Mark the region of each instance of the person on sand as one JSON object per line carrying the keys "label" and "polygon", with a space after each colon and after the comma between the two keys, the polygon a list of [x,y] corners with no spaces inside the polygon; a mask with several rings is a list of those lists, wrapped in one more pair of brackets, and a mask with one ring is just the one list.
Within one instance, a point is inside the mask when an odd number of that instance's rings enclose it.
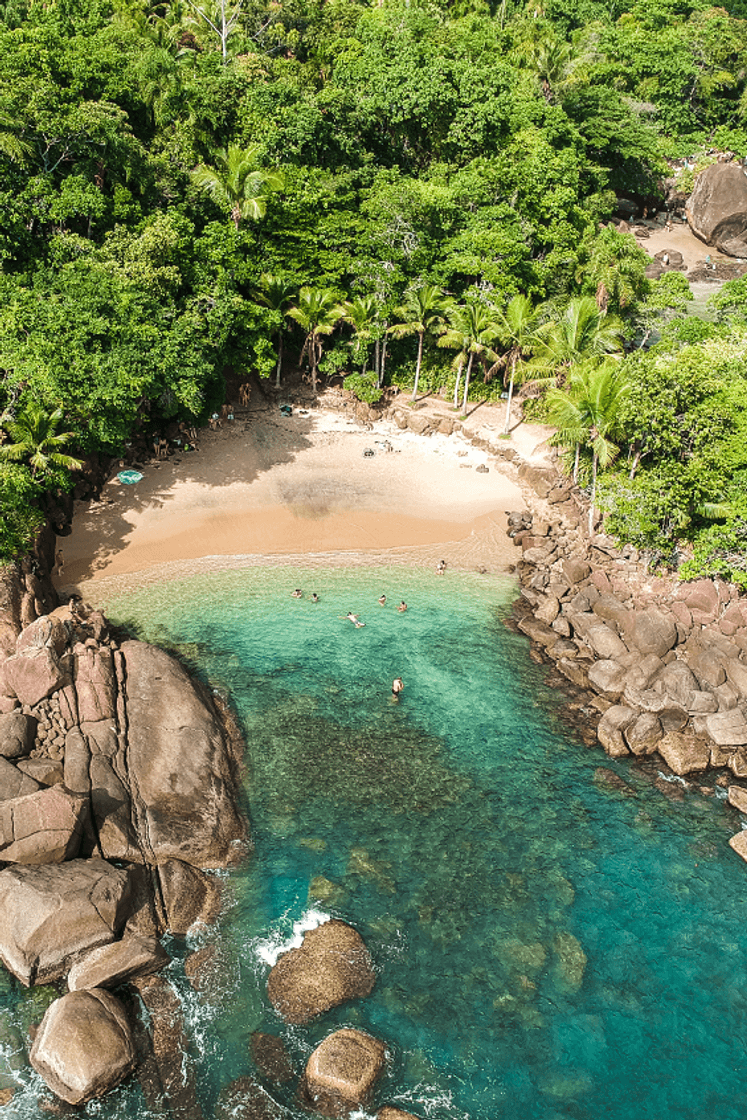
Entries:
{"label": "person on sand", "polygon": [[404,683],[402,678],[398,677],[393,680],[391,689],[393,698],[394,700],[398,700],[400,694],[404,688]]}
{"label": "person on sand", "polygon": [[436,567],[436,573],[440,575],[444,574],[446,570],[447,564],[445,560],[441,559],[438,563]]}
{"label": "person on sand", "polygon": [[383,594],[378,598],[378,604],[382,606],[386,605],[386,596],[387,595]]}
{"label": "person on sand", "polygon": [[400,613],[403,613],[408,610],[406,602],[403,599],[398,606],[396,610]]}
{"label": "person on sand", "polygon": [[62,576],[64,567],[64,558],[62,549],[57,549],[55,556],[55,573],[58,578]]}
{"label": "person on sand", "polygon": [[297,588],[291,593],[291,597],[295,598],[297,599],[302,598],[303,592],[302,594],[302,590]]}

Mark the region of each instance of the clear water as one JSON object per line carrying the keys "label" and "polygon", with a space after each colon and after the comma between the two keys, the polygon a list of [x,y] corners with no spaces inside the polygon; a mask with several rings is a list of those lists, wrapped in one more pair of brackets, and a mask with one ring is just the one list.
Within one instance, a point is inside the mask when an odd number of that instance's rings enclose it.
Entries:
{"label": "clear water", "polygon": [[[213,573],[144,591],[110,606],[109,614],[136,627],[142,636],[179,650],[218,689],[229,691],[244,724],[248,745],[247,804],[257,851],[247,867],[225,878],[229,905],[220,930],[221,978],[209,1003],[197,998],[184,979],[182,961],[191,946],[175,944],[171,975],[184,997],[206,1117],[211,1117],[220,1087],[252,1070],[249,1036],[258,1029],[283,1036],[299,1067],[319,1040],[338,1025],[356,1025],[386,1040],[392,1054],[376,1103],[394,1103],[428,1120],[597,1120],[742,1119],[747,998],[747,869],[726,845],[740,818],[724,802],[688,790],[680,803],[663,798],[644,774],[577,743],[555,716],[559,698],[547,689],[524,641],[501,624],[514,587],[495,578],[393,569],[310,571],[284,568]],[[297,923],[310,925],[325,915],[339,916],[359,928],[375,958],[379,980],[370,998],[340,1008],[307,1027],[285,1028],[264,994],[269,962]],[[86,1110],[107,1120],[147,1117],[135,1084]],[[28,1000],[6,984],[0,1030],[34,1016]],[[37,1081],[22,1072],[26,1087],[6,1112],[14,1117],[34,1116]],[[617,771],[633,789],[627,798],[594,780],[599,765]],[[390,685],[397,674],[406,682],[400,703],[392,703]],[[357,630],[341,616],[355,610],[367,624]],[[300,1118],[291,1084],[280,1098]],[[307,594],[301,601],[288,594],[298,584]],[[401,597],[410,605],[406,615],[395,612]],[[0,1036],[5,1060],[14,1047]]]}

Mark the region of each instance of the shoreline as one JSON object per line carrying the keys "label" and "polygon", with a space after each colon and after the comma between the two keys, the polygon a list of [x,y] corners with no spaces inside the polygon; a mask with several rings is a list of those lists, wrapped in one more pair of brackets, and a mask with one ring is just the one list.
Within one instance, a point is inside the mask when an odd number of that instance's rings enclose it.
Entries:
{"label": "shoreline", "polygon": [[[482,437],[486,425],[496,438],[504,410],[478,406],[480,414],[451,436],[436,431],[426,438],[385,418],[363,426],[331,409],[300,410],[297,418],[279,423],[272,410],[258,410],[221,431],[202,433],[200,452],[143,465],[144,481],[131,488],[110,477],[96,502],[77,502],[72,533],[58,542],[64,553],[64,573],[54,581],[58,591],[94,601],[113,581],[126,587],[219,568],[370,563],[435,564],[442,556],[453,568],[508,572],[515,553],[506,535],[507,511],[526,505],[513,458],[516,454],[514,440],[507,443],[504,459]],[[525,429],[520,435],[524,454],[545,463],[544,429]],[[422,424],[426,414],[435,422],[447,411],[442,402],[429,402],[428,410],[414,410],[405,417]]]}

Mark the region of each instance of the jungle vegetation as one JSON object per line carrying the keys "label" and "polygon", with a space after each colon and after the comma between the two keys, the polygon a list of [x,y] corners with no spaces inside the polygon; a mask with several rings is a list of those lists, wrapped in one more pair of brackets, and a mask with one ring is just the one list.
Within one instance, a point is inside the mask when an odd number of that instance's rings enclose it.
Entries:
{"label": "jungle vegetation", "polygon": [[259,0],[4,0],[0,8],[0,557],[11,558],[25,551],[40,521],[40,498],[72,487],[77,462],[94,453],[118,456],[135,432],[157,433],[171,421],[201,422],[224,400],[226,374],[255,375],[282,384],[284,362],[304,363],[314,383],[339,373],[361,398],[374,402],[392,382],[411,394],[441,392],[461,410],[480,397],[537,385],[573,471],[607,516],[607,527],[650,553],[652,561],[747,581],[747,281],[732,282],[719,293],[712,325],[686,317],[688,286],[679,274],[648,282],[645,255],[610,223],[620,191],[656,202],[672,160],[723,148],[747,157],[747,2],[734,0],[724,8],[695,0]]}

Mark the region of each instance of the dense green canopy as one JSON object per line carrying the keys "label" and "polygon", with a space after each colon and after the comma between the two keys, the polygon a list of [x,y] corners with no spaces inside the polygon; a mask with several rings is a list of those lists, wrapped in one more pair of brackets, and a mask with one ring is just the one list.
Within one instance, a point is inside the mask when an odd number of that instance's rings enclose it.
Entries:
{"label": "dense green canopy", "polygon": [[[716,9],[701,1],[503,0],[381,0],[260,0],[199,6],[176,0],[8,0],[0,15],[0,435],[23,415],[63,415],[69,455],[118,454],[134,431],[205,418],[223,399],[225,372],[282,378],[283,357],[308,362],[314,378],[339,369],[372,401],[387,380],[452,393],[469,364],[465,395],[501,391],[500,378],[484,385],[496,353],[509,383],[523,360],[509,331],[498,329],[516,296],[548,343],[580,299],[596,303],[604,332],[620,319],[629,347],[652,332],[661,309],[679,313],[686,295],[671,280],[649,284],[635,240],[602,224],[613,214],[616,192],[634,192],[654,205],[669,158],[724,146],[747,156],[747,30],[743,0]],[[643,417],[663,411],[662,385],[709,358],[719,349],[737,354],[745,325],[745,294],[737,287],[708,338],[690,343],[680,335],[632,358],[628,437],[637,471],[624,487],[620,465],[599,484],[615,525],[656,549],[698,529],[698,510],[717,496],[731,510],[741,465],[709,481],[698,459],[701,435],[673,452],[684,428],[644,435]],[[34,496],[70,485],[71,469],[60,466],[47,477],[22,460],[1,467],[0,555],[22,551],[35,527]],[[686,407],[713,416],[739,409],[737,358],[728,386],[705,376]],[[496,327],[481,333],[463,366],[437,340],[470,307]],[[676,515],[634,495],[657,490],[652,473],[673,469],[686,497]],[[433,322],[404,311],[423,290],[444,293]],[[324,314],[313,327],[308,294],[324,295]],[[628,508],[651,520],[652,530],[637,529]]]}

